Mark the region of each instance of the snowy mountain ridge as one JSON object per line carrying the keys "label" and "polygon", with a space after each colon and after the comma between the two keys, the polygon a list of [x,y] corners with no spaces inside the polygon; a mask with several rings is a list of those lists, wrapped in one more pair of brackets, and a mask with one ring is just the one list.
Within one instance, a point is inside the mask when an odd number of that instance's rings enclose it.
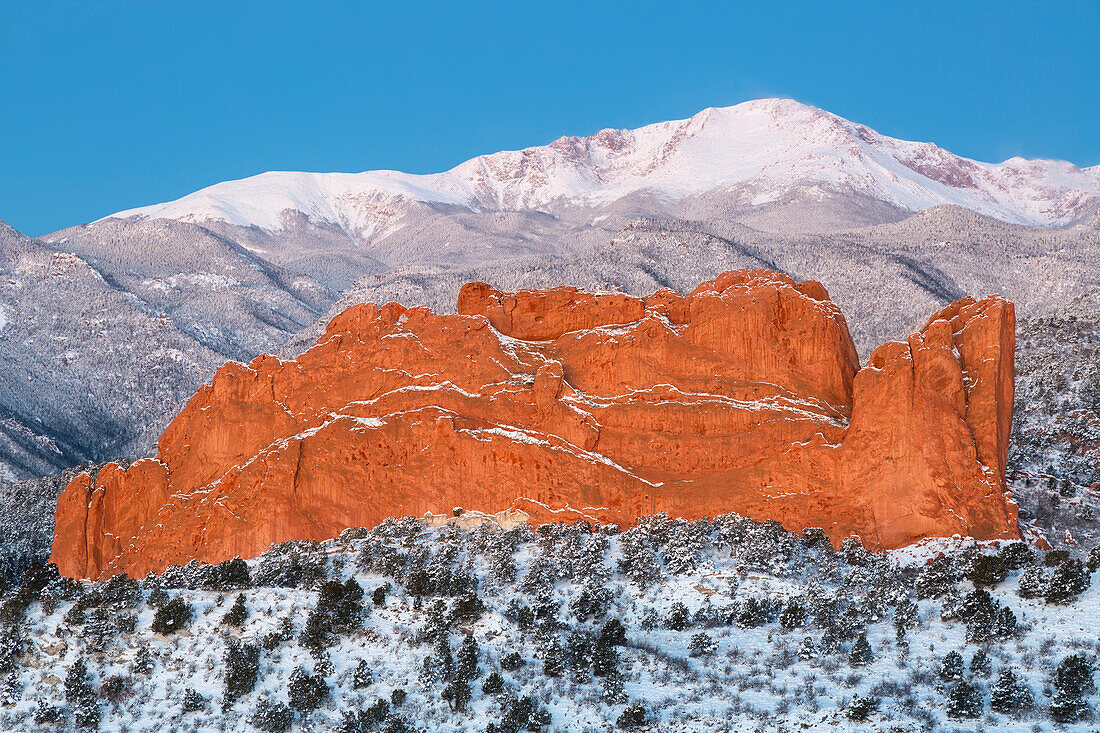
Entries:
{"label": "snowy mountain ridge", "polygon": [[287,227],[287,213],[301,212],[314,225],[335,225],[354,236],[367,240],[401,225],[395,203],[412,202],[450,206],[471,211],[549,211],[562,206],[598,208],[645,191],[674,202],[710,192],[736,190],[739,201],[752,207],[772,203],[795,191],[819,200],[846,190],[912,212],[950,203],[1011,223],[1064,227],[1085,220],[1100,207],[1100,165],[1082,169],[1066,161],[1011,159],[994,165],[957,156],[935,145],[895,139],[822,110],[788,99],[761,99],[725,108],[708,108],[690,118],[648,125],[634,130],[605,129],[587,137],[562,137],[548,145],[475,157],[444,173],[417,175],[385,170],[360,173],[270,172],[205,188],[175,201],[123,211],[106,218],[144,217],[192,222],[217,221],[275,232]]}

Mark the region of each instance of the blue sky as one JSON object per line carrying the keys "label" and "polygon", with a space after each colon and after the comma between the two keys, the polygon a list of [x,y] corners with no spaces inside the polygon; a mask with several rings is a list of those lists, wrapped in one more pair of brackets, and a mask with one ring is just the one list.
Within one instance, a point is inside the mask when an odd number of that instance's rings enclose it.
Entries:
{"label": "blue sky", "polygon": [[1100,3],[934,2],[892,3],[606,3],[256,2],[69,2],[0,0],[0,219],[33,236],[140,205],[173,199],[204,186],[269,170],[357,171],[387,167],[416,173],[443,170],[477,154],[546,143],[563,134],[588,134],[604,127],[633,127],[764,96],[793,96],[897,137],[934,141],[957,153],[987,161],[1016,156],[1066,158],[1080,165],[1100,164]]}

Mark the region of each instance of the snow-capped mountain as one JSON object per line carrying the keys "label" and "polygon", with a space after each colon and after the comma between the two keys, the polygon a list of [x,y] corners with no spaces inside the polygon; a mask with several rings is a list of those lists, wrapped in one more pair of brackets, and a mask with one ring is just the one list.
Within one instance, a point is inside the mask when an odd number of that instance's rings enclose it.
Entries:
{"label": "snow-capped mountain", "polygon": [[709,108],[685,120],[657,123],[634,130],[606,129],[587,137],[563,137],[548,145],[479,156],[441,174],[413,175],[392,171],[337,173],[272,172],[211,186],[172,202],[119,212],[114,218],[137,216],[257,227],[274,232],[288,227],[288,217],[302,214],[314,225],[336,226],[356,238],[371,240],[401,227],[404,211],[397,205],[411,202],[452,207],[471,212],[538,211],[553,213],[562,208],[602,209],[641,193],[674,205],[714,192],[731,192],[738,207],[752,208],[775,204],[795,195],[812,200],[848,194],[879,202],[903,214],[952,203],[1007,222],[1045,226],[1069,226],[1091,216],[1100,206],[1100,165],[1083,169],[1065,161],[1011,159],[994,165],[959,157],[935,145],[894,139],[822,110],[787,99],[763,99],[725,108]]}

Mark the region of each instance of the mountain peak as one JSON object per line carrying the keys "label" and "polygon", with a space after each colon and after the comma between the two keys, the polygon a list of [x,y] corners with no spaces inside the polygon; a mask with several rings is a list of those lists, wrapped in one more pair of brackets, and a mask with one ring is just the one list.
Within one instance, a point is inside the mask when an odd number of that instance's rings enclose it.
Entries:
{"label": "mountain peak", "polygon": [[285,229],[288,214],[302,217],[316,225],[339,228],[358,240],[376,238],[402,227],[403,207],[420,203],[457,206],[473,212],[544,211],[575,208],[594,219],[597,209],[614,206],[638,193],[649,192],[676,206],[690,208],[697,197],[732,192],[739,206],[760,207],[801,195],[853,197],[880,202],[893,210],[914,211],[952,203],[1006,222],[1061,227],[1087,219],[1100,203],[1100,176],[1062,161],[1012,159],[996,165],[959,157],[931,143],[900,141],[816,107],[788,98],[762,98],[727,107],[709,107],[686,119],[650,124],[633,130],[606,128],[588,136],[564,136],[546,145],[478,156],[440,174],[412,175],[394,171],[371,171],[357,174],[272,172],[212,186],[173,202],[121,212],[114,217],[136,216],[218,222],[273,231]]}

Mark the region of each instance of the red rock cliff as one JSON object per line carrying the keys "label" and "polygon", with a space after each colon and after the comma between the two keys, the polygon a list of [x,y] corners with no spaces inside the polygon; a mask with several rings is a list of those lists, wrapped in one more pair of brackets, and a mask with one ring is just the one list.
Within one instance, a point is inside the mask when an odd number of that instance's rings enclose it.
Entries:
{"label": "red rock cliff", "polygon": [[461,289],[458,316],[392,304],[354,306],[334,319],[317,345],[292,362],[262,355],[248,365],[227,363],[160,436],[158,457],[76,478],[59,500],[52,558],[66,575],[92,578],[121,571],[137,576],[196,558],[208,561],[259,554],[275,541],[330,538],[349,526],[371,526],[388,516],[448,513],[455,505],[491,513],[518,508],[537,521],[583,517],[623,523],[655,511],[693,518],[731,512],[778,520],[791,531],[819,525],[836,541],[855,533],[871,548],[895,548],[929,535],[1017,536],[1015,507],[1004,494],[1004,472],[1012,409],[1014,317],[1012,304],[998,297],[949,305],[906,341],[882,345],[862,371],[843,316],[820,285],[761,270],[726,273],[685,296],[665,289],[645,298],[587,293],[572,288],[504,293],[478,282]]}

